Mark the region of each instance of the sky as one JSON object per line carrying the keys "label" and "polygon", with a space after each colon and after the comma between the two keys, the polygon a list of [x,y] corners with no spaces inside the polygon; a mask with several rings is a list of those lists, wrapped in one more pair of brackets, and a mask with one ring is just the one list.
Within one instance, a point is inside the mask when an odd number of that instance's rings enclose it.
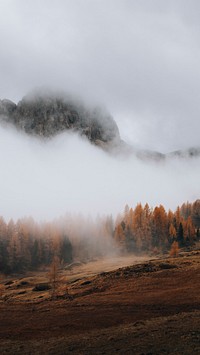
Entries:
{"label": "sky", "polygon": [[[30,91],[40,88],[48,88],[80,96],[87,102],[105,106],[118,124],[121,136],[126,141],[136,147],[164,152],[199,146],[200,116],[200,40],[200,1],[192,0],[60,0],[0,0],[0,99],[7,98],[17,102]],[[18,218],[30,215],[37,219],[52,219],[69,212],[88,214],[109,213],[116,214],[123,211],[125,204],[134,207],[138,202],[149,203],[151,207],[162,204],[168,209],[189,201],[193,202],[199,197],[200,159],[181,160],[176,159],[163,163],[143,162],[133,157],[122,158],[110,156],[74,134],[64,133],[47,142],[26,135],[7,127],[0,126],[0,159],[1,163],[0,186],[0,214],[6,218]]]}
{"label": "sky", "polygon": [[199,98],[200,86],[200,26],[199,22],[200,4],[198,0],[65,0],[0,0],[0,44],[1,48],[0,65],[0,99],[7,98],[17,102],[28,92],[39,87],[48,87],[77,94],[86,99],[106,106],[118,124],[122,138],[133,145],[163,152],[186,148],[199,145],[200,119],[200,102]]}

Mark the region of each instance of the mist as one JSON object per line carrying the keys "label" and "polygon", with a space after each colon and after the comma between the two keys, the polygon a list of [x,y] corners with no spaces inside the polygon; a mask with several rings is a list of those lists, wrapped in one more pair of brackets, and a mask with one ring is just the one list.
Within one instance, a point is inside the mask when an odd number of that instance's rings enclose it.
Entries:
{"label": "mist", "polygon": [[114,217],[123,211],[125,205],[134,206],[139,202],[144,203],[148,202],[151,207],[161,204],[172,209],[186,201],[193,201],[199,197],[200,159],[172,159],[167,162],[158,163],[141,161],[133,156],[127,157],[112,156],[87,141],[76,134],[68,133],[62,133],[51,139],[42,139],[31,137],[9,127],[0,127],[0,159],[1,163],[0,186],[0,213],[7,221],[11,218],[16,219],[31,215],[35,220],[48,220],[62,216],[69,212],[86,216],[90,215],[94,216],[98,215],[113,214]]}

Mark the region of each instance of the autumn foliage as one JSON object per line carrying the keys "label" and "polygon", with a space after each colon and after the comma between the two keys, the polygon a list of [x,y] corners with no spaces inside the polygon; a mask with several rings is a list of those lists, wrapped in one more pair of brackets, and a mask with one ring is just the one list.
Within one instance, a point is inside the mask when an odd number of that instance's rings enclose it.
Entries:
{"label": "autumn foliage", "polygon": [[198,200],[193,204],[184,204],[180,207],[178,207],[174,213],[170,210],[167,213],[163,205],[157,206],[153,209],[146,203],[144,207],[140,204],[137,205],[134,210],[126,205],[124,213],[121,217],[121,220],[118,216],[118,224],[115,229],[114,237],[120,248],[123,245],[123,250],[132,251],[139,253],[147,251],[152,252],[157,251],[162,252],[166,252],[171,249],[172,245],[177,245],[177,247],[185,247],[192,246],[199,238],[200,216],[200,200]]}
{"label": "autumn foliage", "polygon": [[140,202],[134,209],[126,206],[122,215],[117,216],[115,223],[112,216],[98,217],[95,221],[91,218],[83,218],[81,215],[73,216],[68,215],[53,222],[37,223],[33,219],[29,218],[22,219],[15,222],[11,220],[7,224],[1,216],[0,219],[0,272],[6,273],[23,272],[30,270],[34,270],[40,267],[54,265],[54,261],[59,259],[62,265],[68,264],[75,260],[80,260],[86,262],[94,258],[103,256],[114,253],[127,253],[132,252],[138,254],[147,253],[151,254],[166,253],[170,253],[176,256],[178,248],[191,247],[200,239],[200,199],[193,203],[187,203],[177,208],[175,212],[165,210],[164,205],[157,206],[153,209],[146,203],[143,207]]}
{"label": "autumn foliage", "polygon": [[179,251],[178,242],[176,241],[175,240],[172,244],[170,251],[170,256],[175,257],[177,257],[179,253]]}

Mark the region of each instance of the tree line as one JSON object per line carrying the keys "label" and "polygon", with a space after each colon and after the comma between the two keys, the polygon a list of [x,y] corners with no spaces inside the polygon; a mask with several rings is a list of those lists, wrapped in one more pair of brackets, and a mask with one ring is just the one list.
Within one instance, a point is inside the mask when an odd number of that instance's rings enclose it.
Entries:
{"label": "tree line", "polygon": [[97,217],[95,220],[89,217],[85,218],[80,215],[67,215],[54,221],[39,223],[30,218],[24,218],[15,222],[11,219],[7,224],[1,216],[0,219],[0,272],[8,274],[23,272],[30,270],[34,270],[51,264],[54,257],[57,256],[63,265],[78,260],[87,262],[89,260],[114,253],[127,253],[131,252],[140,254],[145,253],[155,253],[168,252],[175,241],[179,246],[179,248],[192,247],[200,238],[200,199],[192,203],[186,203],[177,208],[175,212],[165,210],[164,206],[161,205],[151,209],[147,203],[143,207],[140,202],[134,209],[126,206],[124,212],[118,216],[114,222],[112,216]]}
{"label": "tree line", "polygon": [[198,200],[193,203],[186,202],[180,207],[178,206],[175,212],[165,210],[164,205],[157,206],[153,209],[146,203],[144,207],[140,203],[133,209],[126,206],[122,217],[118,216],[118,222],[115,229],[114,238],[121,247],[122,250],[132,251],[141,253],[142,252],[168,252],[174,242],[178,243],[179,248],[193,246],[200,237],[200,200]]}

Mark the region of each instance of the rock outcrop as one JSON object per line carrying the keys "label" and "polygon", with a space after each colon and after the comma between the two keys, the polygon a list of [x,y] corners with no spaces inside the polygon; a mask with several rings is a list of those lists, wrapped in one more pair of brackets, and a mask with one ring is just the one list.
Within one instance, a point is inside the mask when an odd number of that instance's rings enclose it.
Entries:
{"label": "rock outcrop", "polygon": [[62,95],[43,95],[25,96],[17,105],[9,100],[0,100],[0,118],[5,122],[10,123],[29,134],[44,137],[51,137],[66,130],[71,130],[85,136],[93,143],[99,145],[120,142],[120,137],[117,125],[110,114],[98,107],[87,107],[79,101],[75,101]]}
{"label": "rock outcrop", "polygon": [[52,137],[61,132],[68,130],[79,133],[82,136],[86,136],[89,141],[94,144],[111,153],[119,155],[133,155],[142,160],[162,161],[166,159],[180,158],[185,159],[200,157],[200,147],[192,148],[184,151],[180,150],[166,154],[154,151],[146,150],[137,150],[122,140],[121,140],[118,126],[110,114],[105,110],[99,107],[92,107],[84,105],[80,100],[75,100],[68,96],[62,94],[42,93],[37,93],[25,96],[17,105],[8,99],[0,100],[0,121],[13,125],[28,134],[47,138]]}

